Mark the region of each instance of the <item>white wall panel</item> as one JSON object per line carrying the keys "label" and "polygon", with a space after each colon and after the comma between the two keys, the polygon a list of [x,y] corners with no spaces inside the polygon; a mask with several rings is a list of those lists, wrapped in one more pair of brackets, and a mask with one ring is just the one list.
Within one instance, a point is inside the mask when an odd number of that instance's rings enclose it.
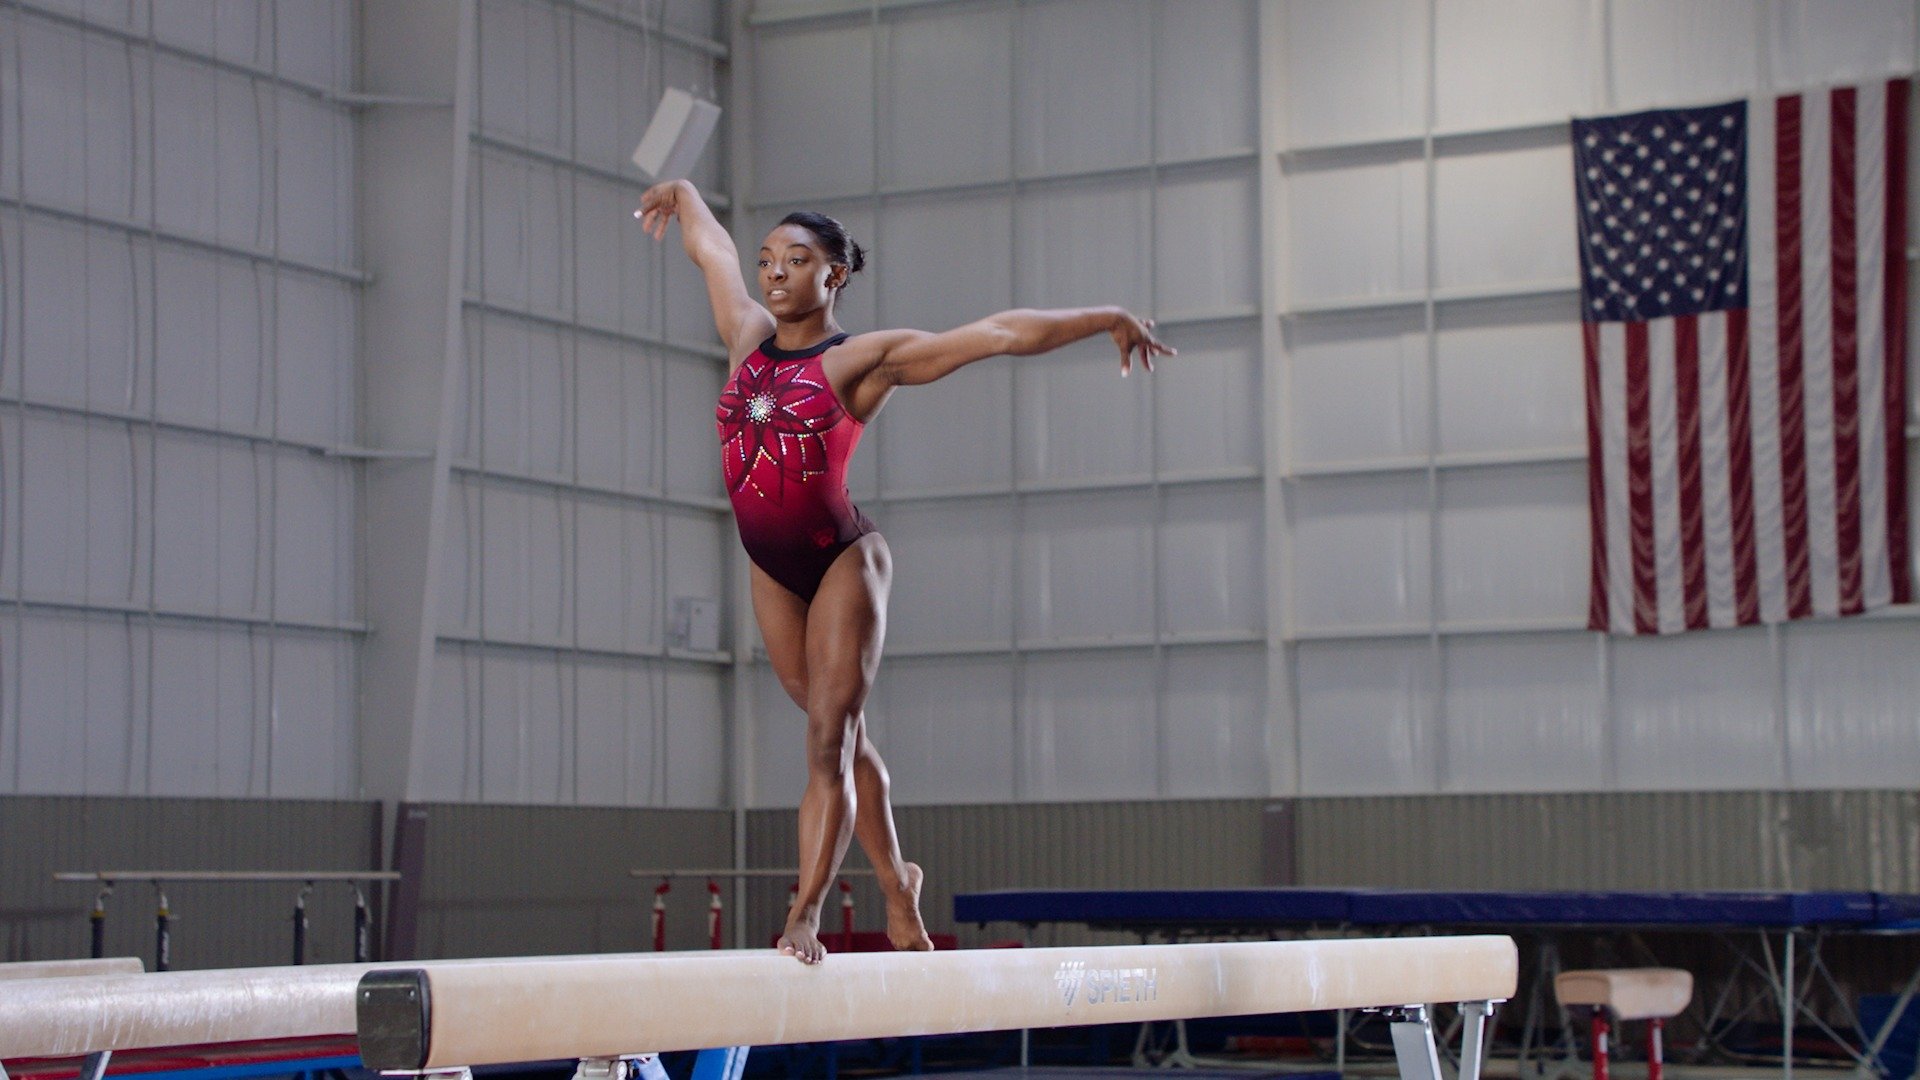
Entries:
{"label": "white wall panel", "polygon": [[[266,506],[272,494],[273,458],[252,448],[195,437],[162,438],[155,471],[156,556],[155,604],[165,609],[243,615],[265,615],[272,590],[262,575],[269,562],[269,536]],[[320,580],[333,583],[338,568],[310,567]],[[324,531],[334,532],[334,523],[327,519],[318,526]],[[351,592],[352,581],[342,583]]]}
{"label": "white wall panel", "polygon": [[355,548],[356,501],[353,474],[347,466],[296,451],[282,451],[274,460],[274,549],[276,612],[281,617],[327,621],[351,619],[358,606],[358,558]]}
{"label": "white wall panel", "polygon": [[[129,790],[134,656],[137,648],[144,661],[146,632],[118,619],[30,615],[19,622],[17,639],[4,655],[9,664],[19,662],[16,678],[18,716],[7,718],[19,724],[19,793],[119,793]],[[0,697],[10,714],[17,699],[10,693]],[[11,783],[9,774],[0,783]]]}
{"label": "white wall panel", "polygon": [[479,396],[473,415],[479,419],[475,433],[479,461],[487,467],[551,476],[560,474],[569,464],[569,429],[568,347],[560,331],[507,318],[485,318],[476,337],[468,338],[469,368],[480,371]]}
{"label": "white wall panel", "polygon": [[[159,795],[240,794],[245,788],[221,783],[220,762],[222,706],[247,713],[252,710],[246,670],[239,673],[242,677],[222,685],[219,640],[229,635],[196,627],[160,626],[153,628],[151,707],[146,792]],[[237,689],[239,701],[229,696]]]}
{"label": "white wall panel", "polygon": [[1296,323],[1287,328],[1292,394],[1292,415],[1283,419],[1296,465],[1381,459],[1424,454],[1428,444],[1429,408],[1425,340],[1416,316],[1392,320],[1346,317]]}
{"label": "white wall panel", "polygon": [[[146,158],[136,149],[144,140],[144,124],[137,125],[132,102],[147,95],[149,80],[146,64],[129,63],[129,47],[39,20],[15,18],[19,39],[18,53],[8,59],[19,64],[18,124],[21,156],[14,159],[14,167],[24,173],[24,194],[36,199],[134,218],[150,213]],[[9,184],[20,187],[17,173],[8,177]]]}
{"label": "white wall panel", "polygon": [[1264,497],[1257,483],[1166,490],[1160,529],[1159,570],[1163,596],[1162,630],[1170,634],[1261,632],[1265,625],[1265,590]]}
{"label": "white wall panel", "polygon": [[1429,514],[1425,505],[1425,478],[1393,476],[1372,478],[1336,478],[1299,482],[1293,489],[1291,503],[1294,555],[1293,620],[1299,628],[1407,627],[1425,623],[1431,610]]}
{"label": "white wall panel", "polygon": [[1150,57],[1152,10],[1147,4],[1113,4],[1097,0],[1048,0],[1020,8],[1015,66],[1019,110],[1015,133],[1016,163],[1021,175],[1045,175],[1146,163],[1151,153],[1150,126],[1142,121],[1153,109]]}
{"label": "white wall panel", "polygon": [[1657,0],[1610,0],[1608,9],[1611,20],[1616,106],[1621,110],[1693,104],[1744,96],[1758,84],[1757,48],[1761,21],[1769,8],[1737,0],[1697,0],[1679,5]]}
{"label": "white wall panel", "polygon": [[1165,772],[1163,795],[1174,798],[1208,798],[1259,797],[1269,794],[1266,739],[1267,691],[1266,654],[1262,649],[1172,651],[1166,656],[1163,691],[1167,733],[1164,746]]}
{"label": "white wall panel", "polygon": [[1018,625],[1022,641],[1095,640],[1136,637],[1153,634],[1153,517],[1150,497],[1133,493],[1033,498],[1024,509],[1019,582]]}
{"label": "white wall panel", "polygon": [[984,658],[885,661],[878,699],[868,708],[875,739],[893,779],[892,796],[896,805],[1003,803],[1015,800],[1014,674],[1010,660],[1001,656]]}
{"label": "white wall panel", "polygon": [[1587,437],[1583,375],[1573,359],[1582,355],[1578,325],[1569,303],[1556,300],[1546,303],[1538,301],[1481,304],[1444,314],[1437,340],[1440,450],[1443,454],[1495,453],[1582,448]]}
{"label": "white wall panel", "polygon": [[566,711],[561,689],[562,664],[555,654],[539,651],[485,651],[479,663],[479,688],[482,696],[475,721],[480,740],[477,798],[488,802],[553,803],[562,799],[561,750],[566,734],[563,727]]}
{"label": "white wall panel", "polygon": [[1785,697],[1789,719],[1787,735],[1792,786],[1808,789],[1902,787],[1920,773],[1920,716],[1913,705],[1920,697],[1920,624],[1903,620],[1896,623],[1852,622],[1812,624],[1790,627],[1785,636]]}
{"label": "white wall panel", "polygon": [[333,638],[288,633],[275,641],[272,653],[274,700],[270,707],[271,743],[271,793],[280,798],[343,798],[356,793],[354,718],[358,674],[353,643]]}
{"label": "white wall panel", "polygon": [[[161,225],[192,234],[263,247],[271,243],[273,224],[267,218],[270,199],[272,111],[290,104],[248,78],[162,55],[153,65],[155,100],[152,134],[158,216]],[[134,64],[145,69],[147,59],[143,54]],[[148,132],[140,131],[142,145]]]}
{"label": "white wall panel", "polygon": [[142,408],[148,397],[147,371],[138,357],[148,335],[133,298],[149,285],[146,254],[118,233],[28,217],[22,229],[21,259],[16,264],[25,311],[20,314],[19,384],[29,399],[123,410]]}
{"label": "white wall panel", "polygon": [[569,801],[590,805],[629,805],[654,802],[657,792],[647,790],[647,765],[654,759],[656,726],[648,676],[614,663],[581,661],[573,675],[576,738],[572,749],[570,765],[574,779]]}
{"label": "white wall panel", "polygon": [[1619,786],[1629,790],[1712,790],[1777,787],[1784,781],[1780,736],[1774,717],[1774,676],[1766,634],[1759,630],[1739,630],[1650,638],[1616,638],[1613,654],[1613,687]]}
{"label": "white wall panel", "polygon": [[866,191],[873,183],[873,118],[867,105],[874,92],[872,35],[868,29],[840,27],[760,33],[755,42],[753,107],[750,112],[754,197],[760,201]]}
{"label": "white wall panel", "polygon": [[1569,282],[1577,278],[1578,257],[1574,244],[1571,149],[1567,144],[1544,148],[1523,148],[1444,156],[1438,160],[1435,179],[1438,208],[1435,231],[1437,288]]}
{"label": "white wall panel", "polygon": [[[657,102],[631,91],[636,74],[651,71],[658,47],[629,32],[610,32],[607,22],[581,14],[575,20],[570,42],[571,80],[572,147],[581,158],[606,168],[620,169],[629,162],[628,153],[640,142]],[[523,91],[502,79],[502,85],[489,88],[489,92],[503,98]],[[685,10],[699,10],[707,5],[690,5]],[[497,118],[504,123],[511,114],[501,113]]]}
{"label": "white wall panel", "polygon": [[468,288],[482,293],[490,301],[548,312],[563,312],[568,301],[571,276],[564,241],[571,204],[571,188],[555,167],[496,152],[476,152],[470,174]]}
{"label": "white wall panel", "polygon": [[1333,143],[1373,137],[1402,135],[1420,130],[1425,116],[1426,60],[1425,30],[1427,6],[1417,0],[1316,0],[1310,3],[1289,3],[1280,8],[1285,51],[1279,65],[1286,87],[1286,142],[1293,146]]}
{"label": "white wall panel", "polygon": [[[879,219],[886,250],[874,253],[876,271],[884,277],[879,319],[887,326],[943,331],[1009,308],[1013,303],[1013,258],[1012,215],[1004,192],[978,196],[889,199]],[[856,277],[856,290],[873,282]]]}
{"label": "white wall panel", "polygon": [[1152,237],[1149,225],[1151,192],[1139,178],[1127,180],[1049,184],[1022,190],[1016,212],[1015,257],[1015,302],[1023,306],[1052,307],[1112,304],[1145,311],[1151,296],[1151,269],[1143,255]]}
{"label": "white wall panel", "polygon": [[146,596],[145,529],[136,529],[135,489],[146,470],[146,453],[121,425],[30,414],[23,425],[24,487],[19,504],[18,523],[23,592],[29,596],[129,601]]}
{"label": "white wall panel", "polygon": [[1298,305],[1350,298],[1401,294],[1421,288],[1425,278],[1425,240],[1424,175],[1420,162],[1375,154],[1336,168],[1294,169],[1288,173],[1286,211],[1291,244],[1277,257],[1286,259],[1287,304]]}
{"label": "white wall panel", "polygon": [[[352,444],[356,437],[356,388],[352,358],[357,352],[356,298],[348,286],[301,275],[283,275],[273,295],[277,301],[277,350],[273,359],[273,378],[277,391],[277,408],[273,418],[280,436],[322,443]],[[224,348],[220,359],[224,370],[228,357]],[[239,384],[242,394],[248,388],[244,378]]]}
{"label": "white wall panel", "polygon": [[576,504],[577,552],[576,577],[572,585],[578,612],[578,645],[603,650],[636,650],[657,643],[664,618],[660,613],[655,582],[660,555],[657,538],[660,530],[659,517],[617,503],[584,498]]}
{"label": "white wall panel", "polygon": [[703,808],[722,806],[726,791],[725,725],[724,714],[726,674],[719,672],[675,667],[664,670],[666,711],[663,753],[666,763],[663,804],[672,807]]}
{"label": "white wall panel", "polygon": [[477,112],[482,129],[502,132],[551,149],[566,150],[572,99],[568,80],[569,62],[565,15],[557,6],[513,0],[483,0],[479,7],[479,96]]}
{"label": "white wall panel", "polygon": [[671,613],[672,600],[679,597],[720,598],[726,596],[722,575],[724,560],[731,557],[733,546],[738,543],[732,525],[724,519],[710,516],[697,517],[679,514],[664,515],[666,544],[666,591],[662,616]]}
{"label": "white wall panel", "polygon": [[575,452],[578,478],[584,483],[622,490],[644,490],[652,485],[659,432],[649,420],[655,413],[655,392],[652,373],[657,361],[604,340],[582,336],[574,342],[574,400],[578,444]]}
{"label": "white wall panel", "polygon": [[[163,249],[159,253],[156,358],[159,412],[167,419],[262,432],[271,430],[271,407],[261,390],[270,383],[261,361],[270,354],[267,336],[271,305],[263,294],[272,287],[271,278],[250,266],[189,251]],[[318,326],[316,336],[304,353],[332,366],[341,353],[330,338],[331,326]],[[332,393],[302,405],[317,411],[331,406]],[[88,369],[80,364],[68,375],[83,381]],[[71,400],[85,401],[86,390],[75,386]]]}
{"label": "white wall panel", "polygon": [[1590,4],[1583,0],[1460,0],[1437,6],[1437,123],[1442,131],[1549,120],[1587,111],[1595,104],[1596,77],[1601,47]]}
{"label": "white wall panel", "polygon": [[1596,640],[1587,636],[1563,635],[1550,638],[1455,639],[1445,645],[1444,789],[1451,791],[1537,791],[1592,790],[1605,787],[1609,771],[1605,696]]}
{"label": "white wall panel", "polygon": [[1154,312],[1162,316],[1250,309],[1259,304],[1259,233],[1248,225],[1260,218],[1258,174],[1250,164],[1162,171],[1155,191]]}
{"label": "white wall panel", "polygon": [[1011,171],[1014,11],[1007,5],[994,3],[942,7],[929,13],[908,15],[887,24],[878,104],[883,129],[881,176],[884,186],[941,185],[1008,177]]}
{"label": "white wall panel", "polygon": [[1915,65],[1916,20],[1920,18],[1913,5],[1899,0],[1868,0],[1848,6],[1844,18],[1836,18],[1834,9],[1815,0],[1790,0],[1770,7],[1772,50],[1771,64],[1774,86],[1782,90],[1856,81],[1869,77],[1913,72]]}
{"label": "white wall panel", "polygon": [[1008,361],[998,360],[971,367],[950,378],[932,384],[902,388],[894,394],[867,439],[877,439],[883,483],[888,491],[912,491],[943,488],[971,488],[1007,484],[1011,476],[1011,443],[1014,417]]}
{"label": "white wall panel", "polygon": [[1588,592],[1588,497],[1584,464],[1479,469],[1443,475],[1440,490],[1441,617],[1446,623],[1500,622],[1531,619],[1576,620],[1584,610]]}
{"label": "white wall panel", "polygon": [[1049,801],[1149,799],[1158,792],[1160,747],[1156,728],[1155,671],[1138,656],[1099,656],[1036,657],[1025,663],[1020,695],[1019,746],[1023,799]]}
{"label": "white wall panel", "polygon": [[1217,0],[1204,4],[1161,4],[1156,10],[1153,28],[1156,156],[1160,160],[1178,160],[1252,150],[1258,143],[1258,64],[1259,33],[1257,7],[1252,0]]}
{"label": "white wall panel", "polygon": [[1108,336],[1101,334],[1046,354],[1016,361],[1015,403],[1020,458],[1015,466],[1021,479],[1059,480],[1138,476],[1150,474],[1154,452],[1151,419],[1154,388],[1143,371],[1136,377],[1122,378],[1119,353]]}
{"label": "white wall panel", "polygon": [[354,258],[355,186],[353,117],[330,105],[306,97],[282,93],[277,104],[275,165],[278,249],[283,256],[296,257],[326,265],[349,265]]}
{"label": "white wall panel", "polygon": [[572,179],[575,212],[570,231],[572,242],[570,257],[582,268],[577,289],[578,317],[589,324],[638,332],[659,332],[661,301],[658,268],[663,259],[686,262],[677,231],[657,246],[630,215],[639,204],[639,191],[579,175]]}
{"label": "white wall panel", "polygon": [[1156,418],[1162,432],[1157,450],[1162,474],[1179,474],[1234,468],[1257,468],[1261,462],[1265,418],[1259,326],[1251,322],[1235,321],[1165,329],[1164,336],[1180,352],[1177,357],[1162,360],[1155,378],[1163,381],[1154,393]]}
{"label": "white wall panel", "polygon": [[1394,794],[1434,791],[1434,757],[1438,739],[1434,726],[1434,695],[1437,684],[1434,649],[1424,641],[1350,641],[1301,644],[1296,653],[1300,767],[1304,794]]}
{"label": "white wall panel", "polygon": [[976,644],[1011,641],[1015,594],[1013,562],[1015,529],[1011,503],[998,497],[977,500],[908,503],[884,507],[877,522],[888,539],[895,566],[887,638],[892,646]]}

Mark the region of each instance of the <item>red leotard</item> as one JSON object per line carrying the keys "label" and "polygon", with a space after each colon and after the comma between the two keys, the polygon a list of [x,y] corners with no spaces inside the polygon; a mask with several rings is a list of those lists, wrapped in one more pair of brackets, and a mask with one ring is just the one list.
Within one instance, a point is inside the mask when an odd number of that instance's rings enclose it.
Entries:
{"label": "red leotard", "polygon": [[792,352],[775,347],[771,336],[739,364],[719,399],[716,416],[724,476],[743,544],[752,561],[790,591],[810,602],[832,561],[851,543],[876,527],[853,505],[846,487],[846,464],[857,445],[865,425],[846,413],[823,373],[820,355],[847,337],[841,333],[807,349]]}

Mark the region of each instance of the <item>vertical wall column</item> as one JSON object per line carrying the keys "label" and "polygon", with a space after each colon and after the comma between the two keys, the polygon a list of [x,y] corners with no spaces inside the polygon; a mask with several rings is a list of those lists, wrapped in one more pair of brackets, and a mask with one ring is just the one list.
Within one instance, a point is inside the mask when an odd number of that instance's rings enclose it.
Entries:
{"label": "vertical wall column", "polygon": [[360,766],[364,795],[394,805],[417,786],[418,754],[431,692],[440,572],[453,452],[453,419],[464,358],[462,319],[465,268],[468,153],[475,47],[475,0],[385,0],[360,7],[361,78],[368,106],[361,120],[358,209],[363,257],[374,281],[364,292],[362,352],[364,439],[377,458],[367,466],[364,553],[366,607],[369,624],[360,715]]}

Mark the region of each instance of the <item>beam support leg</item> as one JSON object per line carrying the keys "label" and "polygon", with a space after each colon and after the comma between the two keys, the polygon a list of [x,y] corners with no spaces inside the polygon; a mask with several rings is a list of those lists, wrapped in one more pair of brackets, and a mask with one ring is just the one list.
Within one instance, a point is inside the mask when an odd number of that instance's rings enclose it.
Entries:
{"label": "beam support leg", "polygon": [[1430,1010],[1424,1005],[1411,1005],[1388,1010],[1391,1021],[1390,1028],[1401,1080],[1444,1080],[1432,1026]]}

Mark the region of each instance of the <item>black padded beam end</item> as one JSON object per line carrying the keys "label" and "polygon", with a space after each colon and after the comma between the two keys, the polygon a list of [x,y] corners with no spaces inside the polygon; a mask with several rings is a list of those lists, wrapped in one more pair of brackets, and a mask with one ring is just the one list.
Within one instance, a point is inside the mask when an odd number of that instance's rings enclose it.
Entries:
{"label": "black padded beam end", "polygon": [[423,1069],[427,1059],[431,1033],[431,1010],[427,972],[417,969],[371,971],[360,979],[356,999],[360,1058],[368,1069],[410,1071]]}

